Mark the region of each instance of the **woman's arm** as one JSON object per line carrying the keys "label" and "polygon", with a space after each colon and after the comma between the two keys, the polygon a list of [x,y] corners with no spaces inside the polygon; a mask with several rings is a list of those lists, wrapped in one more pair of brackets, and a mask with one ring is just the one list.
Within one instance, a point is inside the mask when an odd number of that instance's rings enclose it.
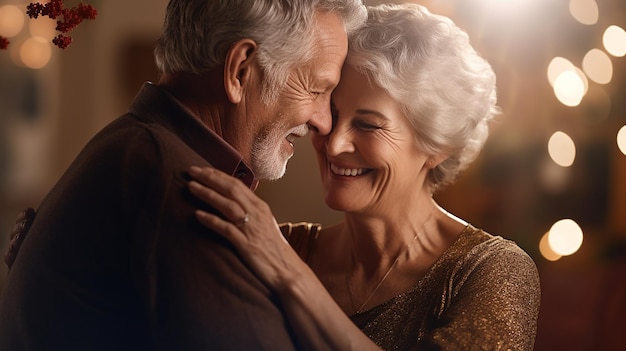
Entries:
{"label": "woman's arm", "polygon": [[192,194],[216,208],[223,214],[224,218],[199,210],[196,213],[198,220],[207,227],[221,234],[232,243],[259,278],[279,296],[285,314],[288,319],[302,349],[319,350],[380,350],[370,339],[357,328],[335,302],[314,273],[289,245],[281,233],[268,205],[237,179],[211,168],[191,167],[189,172],[193,180],[188,184]]}

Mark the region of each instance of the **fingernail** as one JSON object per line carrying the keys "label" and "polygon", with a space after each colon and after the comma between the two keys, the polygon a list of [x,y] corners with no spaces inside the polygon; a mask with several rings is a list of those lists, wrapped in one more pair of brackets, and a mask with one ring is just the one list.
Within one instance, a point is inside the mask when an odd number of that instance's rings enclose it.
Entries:
{"label": "fingernail", "polygon": [[196,166],[191,166],[189,169],[189,173],[192,175],[197,175],[201,173],[202,169],[200,167]]}

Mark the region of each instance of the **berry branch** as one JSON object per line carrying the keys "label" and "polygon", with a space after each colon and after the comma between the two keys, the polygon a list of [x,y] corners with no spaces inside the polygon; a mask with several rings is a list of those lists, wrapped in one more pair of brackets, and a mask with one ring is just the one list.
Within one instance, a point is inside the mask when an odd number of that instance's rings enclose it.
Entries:
{"label": "berry branch", "polygon": [[[81,2],[77,6],[70,8],[64,7],[63,0],[51,0],[44,4],[37,2],[28,4],[26,12],[29,17],[35,19],[39,16],[48,16],[49,18],[57,20],[57,25],[55,29],[60,32],[51,42],[62,49],[66,48],[72,43],[72,38],[66,34],[74,29],[84,20],[93,20],[97,15],[97,10],[90,5]],[[0,36],[0,49],[6,49],[10,42],[7,38]]]}

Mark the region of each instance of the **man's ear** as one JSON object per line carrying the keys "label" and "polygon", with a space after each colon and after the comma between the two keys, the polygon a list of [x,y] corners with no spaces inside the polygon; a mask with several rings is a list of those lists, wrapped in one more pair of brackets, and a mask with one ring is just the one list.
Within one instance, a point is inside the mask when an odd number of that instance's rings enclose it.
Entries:
{"label": "man's ear", "polygon": [[247,39],[243,39],[234,43],[229,50],[226,57],[224,67],[224,85],[227,96],[231,103],[238,103],[242,100],[246,85],[249,84],[251,76],[253,72],[255,62],[256,44],[253,40]]}

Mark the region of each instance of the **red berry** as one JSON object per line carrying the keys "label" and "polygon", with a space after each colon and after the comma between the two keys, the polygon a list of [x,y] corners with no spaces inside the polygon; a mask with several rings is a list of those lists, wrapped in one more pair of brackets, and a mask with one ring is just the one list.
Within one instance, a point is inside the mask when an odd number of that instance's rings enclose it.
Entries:
{"label": "red berry", "polygon": [[10,42],[7,38],[0,36],[0,49],[3,50],[7,49]]}
{"label": "red berry", "polygon": [[62,34],[59,34],[52,40],[53,44],[54,44],[60,48],[63,49],[67,48],[71,43],[72,42],[72,38],[70,36],[66,36]]}

